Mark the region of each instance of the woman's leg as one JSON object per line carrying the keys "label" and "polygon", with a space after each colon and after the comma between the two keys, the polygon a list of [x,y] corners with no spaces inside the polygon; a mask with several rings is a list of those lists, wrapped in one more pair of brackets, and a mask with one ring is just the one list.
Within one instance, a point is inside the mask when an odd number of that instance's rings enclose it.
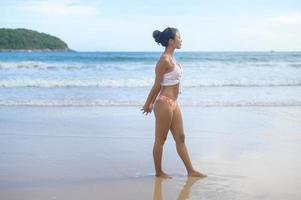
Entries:
{"label": "woman's leg", "polygon": [[155,129],[155,140],[153,148],[153,155],[156,173],[156,176],[160,177],[169,178],[169,176],[163,172],[161,164],[162,160],[162,158],[163,146],[166,140],[169,129],[171,124],[172,116],[172,111],[168,103],[163,100],[158,99],[160,100],[157,100],[154,106],[154,112],[156,120]]}
{"label": "woman's leg", "polygon": [[185,142],[185,136],[184,132],[183,123],[181,112],[179,106],[180,105],[177,105],[173,113],[173,115],[170,129],[172,133],[174,139],[176,143],[176,145],[177,151],[185,166],[188,174],[190,176],[196,176],[200,177],[201,176],[205,176],[205,175],[200,173],[200,172],[195,171],[191,163],[188,152]]}

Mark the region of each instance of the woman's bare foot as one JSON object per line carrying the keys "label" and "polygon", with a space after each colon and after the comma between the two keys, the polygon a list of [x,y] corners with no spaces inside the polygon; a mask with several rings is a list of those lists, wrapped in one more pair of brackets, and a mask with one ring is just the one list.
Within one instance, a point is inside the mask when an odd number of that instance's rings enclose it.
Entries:
{"label": "woman's bare foot", "polygon": [[208,176],[200,172],[194,170],[190,172],[188,172],[188,176],[191,177],[206,177]]}
{"label": "woman's bare foot", "polygon": [[166,179],[170,179],[173,178],[169,175],[163,172],[158,172],[160,173],[156,173],[156,177],[158,177]]}

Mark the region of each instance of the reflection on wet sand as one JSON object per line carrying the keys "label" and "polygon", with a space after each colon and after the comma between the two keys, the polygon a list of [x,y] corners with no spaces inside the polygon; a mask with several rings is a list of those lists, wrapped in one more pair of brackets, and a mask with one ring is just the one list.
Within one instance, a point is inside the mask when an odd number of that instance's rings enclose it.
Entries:
{"label": "reflection on wet sand", "polygon": [[[184,200],[188,199],[190,194],[190,190],[193,184],[199,180],[204,178],[196,177],[187,177],[187,179],[183,187],[178,196],[177,200]],[[163,180],[167,180],[163,178],[160,178],[156,177],[154,183],[154,187],[153,200],[163,200],[162,184]]]}

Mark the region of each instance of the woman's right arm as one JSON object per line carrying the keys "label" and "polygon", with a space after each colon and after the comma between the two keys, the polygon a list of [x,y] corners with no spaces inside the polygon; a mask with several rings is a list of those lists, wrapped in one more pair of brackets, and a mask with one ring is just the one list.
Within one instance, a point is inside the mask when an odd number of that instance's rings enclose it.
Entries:
{"label": "woman's right arm", "polygon": [[170,65],[169,64],[169,62],[166,56],[162,56],[156,66],[156,71],[155,69],[156,74],[155,81],[152,88],[149,93],[148,97],[142,109],[141,109],[143,112],[143,114],[146,113],[146,115],[152,111],[152,105],[155,99],[160,91],[161,87],[161,82],[163,78],[163,76],[166,70],[166,66]]}

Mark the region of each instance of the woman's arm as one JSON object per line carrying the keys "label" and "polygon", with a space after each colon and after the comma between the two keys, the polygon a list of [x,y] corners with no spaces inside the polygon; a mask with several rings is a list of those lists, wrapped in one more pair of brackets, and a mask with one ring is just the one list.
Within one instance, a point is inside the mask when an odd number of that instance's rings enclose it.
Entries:
{"label": "woman's arm", "polygon": [[143,110],[143,113],[149,114],[147,113],[151,112],[151,106],[155,100],[157,96],[160,91],[161,87],[161,82],[163,78],[163,76],[166,70],[166,66],[170,65],[169,64],[169,62],[166,56],[162,56],[156,66],[156,75],[154,84],[143,107],[141,110]]}
{"label": "woman's arm", "polygon": [[145,106],[149,106],[154,103],[155,100],[157,96],[160,91],[161,87],[162,86],[155,83],[154,84],[151,90],[145,103]]}

